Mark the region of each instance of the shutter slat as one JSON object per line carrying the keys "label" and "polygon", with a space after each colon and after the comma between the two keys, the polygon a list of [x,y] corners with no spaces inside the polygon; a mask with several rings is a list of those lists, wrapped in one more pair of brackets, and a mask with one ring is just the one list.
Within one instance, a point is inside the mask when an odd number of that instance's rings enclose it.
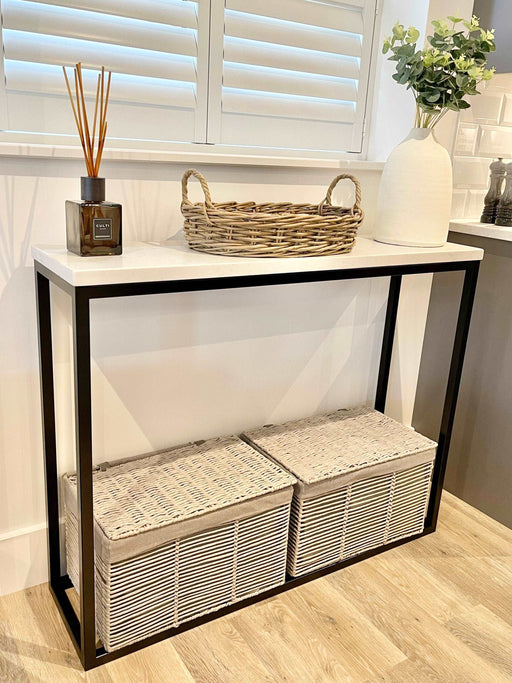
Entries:
{"label": "shutter slat", "polygon": [[[163,106],[194,109],[196,104],[194,84],[183,82],[133,76],[117,73],[112,82],[110,97],[110,102],[119,102],[142,103]],[[39,93],[45,95],[61,95],[67,100],[67,91],[60,66],[5,60],[5,70],[8,87],[10,91],[17,91],[25,93]],[[97,71],[82,69],[85,97],[93,100],[96,93]]]}
{"label": "shutter slat", "polygon": [[317,31],[299,24],[227,10],[225,16],[225,34],[229,36],[263,42],[333,53],[337,55],[343,55],[361,57],[361,36],[325,28]]}
{"label": "shutter slat", "polygon": [[[353,124],[349,124],[327,121],[293,120],[286,118],[275,117],[270,120],[272,124],[269,128],[268,122],[265,117],[225,113],[224,117],[225,123],[223,137],[223,143],[227,145],[244,145],[276,149],[313,150],[332,150],[348,148],[351,143]],[[246,130],[250,130],[250,137],[247,137]]]}
{"label": "shutter slat", "polygon": [[223,112],[285,118],[352,123],[355,117],[355,106],[349,103],[321,100],[314,98],[293,97],[286,95],[279,96],[261,92],[243,93],[239,91],[223,87]]}
{"label": "shutter slat", "polygon": [[253,67],[225,62],[224,67],[223,83],[225,87],[298,95],[328,99],[349,101],[354,102],[357,97],[356,81],[343,79],[317,76],[310,78],[303,74],[259,67]]}
{"label": "shutter slat", "polygon": [[[165,24],[187,28],[195,28],[197,24],[197,2],[178,0],[138,0],[22,0],[35,5],[46,5],[58,7],[69,7],[78,10],[89,10],[95,12]],[[43,7],[39,11],[44,12]]]}
{"label": "shutter slat", "polygon": [[60,65],[69,65],[81,61],[84,68],[99,68],[103,65],[114,72],[159,78],[192,82],[196,81],[195,58],[187,56],[170,54],[121,46],[115,46],[74,39],[36,34],[8,29],[3,30],[5,57],[11,60]]}
{"label": "shutter slat", "polygon": [[250,13],[252,8],[254,14],[304,24],[310,27],[320,27],[359,34],[363,34],[363,23],[361,10],[365,2],[347,5],[345,9],[343,3],[318,2],[301,0],[258,0],[258,2],[249,2],[245,0],[226,0],[226,8],[237,11]]}
{"label": "shutter slat", "polygon": [[42,7],[36,3],[28,2],[24,0],[2,0],[3,28],[42,34],[94,41],[96,46],[107,43],[130,47],[191,56],[196,56],[196,31],[192,28],[171,27],[163,24],[157,24],[119,17],[114,22],[111,16],[87,11],[79,12],[75,10],[59,7]]}
{"label": "shutter slat", "polygon": [[225,61],[244,64],[258,65],[283,69],[312,74],[320,74],[345,78],[357,79],[359,75],[359,59],[355,57],[335,55],[285,46],[262,43],[226,36],[224,43],[224,57]]}
{"label": "shutter slat", "polygon": [[[132,140],[189,141],[194,139],[194,116],[189,109],[152,106],[143,108],[138,104],[112,102],[109,106],[108,121],[108,142],[118,139],[122,139],[128,142]],[[26,131],[56,135],[68,134],[73,145],[77,140],[76,127],[68,106],[63,106],[64,100],[59,97],[35,95],[28,93],[11,92],[9,102],[9,109],[16,124],[15,131]]]}

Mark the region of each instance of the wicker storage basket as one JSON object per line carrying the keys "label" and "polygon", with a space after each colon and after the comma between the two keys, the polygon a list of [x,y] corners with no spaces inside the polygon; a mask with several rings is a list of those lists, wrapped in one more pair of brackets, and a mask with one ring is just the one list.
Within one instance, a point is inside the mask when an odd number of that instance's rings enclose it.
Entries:
{"label": "wicker storage basket", "polygon": [[[298,257],[332,255],[350,252],[353,246],[358,228],[364,216],[361,206],[361,190],[359,182],[354,176],[347,174],[338,175],[331,183],[323,200],[318,204],[271,203],[259,204],[252,202],[239,203],[235,202],[213,203],[206,180],[200,173],[189,169],[182,178],[182,197],[181,210],[185,219],[184,226],[185,235],[190,247],[194,250],[223,255],[254,257]],[[355,203],[351,209],[331,205],[331,196],[334,188],[341,179],[349,179],[355,184]],[[193,203],[188,199],[187,183],[190,176],[196,177],[201,184],[205,198],[205,202]]]}
{"label": "wicker storage basket", "polygon": [[[285,576],[288,525],[294,478],[239,439],[229,437],[186,446],[102,467],[94,471],[94,498],[97,632],[107,650],[111,651],[193,618],[283,583]],[[78,529],[76,511],[76,474],[64,475],[66,510],[66,543],[68,574],[78,591]]]}
{"label": "wicker storage basket", "polygon": [[270,425],[244,435],[248,442],[285,467],[297,477],[292,507],[288,556],[288,572],[295,577],[395,540],[423,531],[436,447],[435,443],[374,410],[366,408],[357,408],[297,421],[278,426]]}

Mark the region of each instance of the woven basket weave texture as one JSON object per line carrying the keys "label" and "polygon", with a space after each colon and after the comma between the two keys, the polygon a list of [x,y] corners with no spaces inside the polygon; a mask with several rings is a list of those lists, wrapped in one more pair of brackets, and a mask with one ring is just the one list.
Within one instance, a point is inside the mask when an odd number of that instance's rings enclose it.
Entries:
{"label": "woven basket weave texture", "polygon": [[379,412],[367,407],[360,407],[312,417],[279,425],[271,425],[246,433],[250,440],[262,448],[305,484],[309,484],[373,466],[424,451],[435,449],[436,443]]}
{"label": "woven basket weave texture", "polygon": [[[265,257],[298,257],[332,255],[351,252],[357,231],[363,220],[364,213],[361,207],[361,188],[358,179],[349,174],[340,174],[331,183],[323,200],[318,204],[312,204],[236,202],[213,203],[207,181],[199,172],[192,169],[186,172],[182,179],[182,197],[181,210],[185,219],[184,232],[190,247],[194,250],[228,256]],[[331,205],[332,193],[337,183],[344,179],[350,179],[355,187],[355,203],[350,209]],[[198,179],[204,192],[204,202],[192,203],[188,197],[188,180],[192,175]]]}
{"label": "woven basket weave texture", "polygon": [[299,479],[295,487],[291,514],[287,570],[293,576],[298,576],[397,540],[417,534],[423,531],[436,447],[434,442],[372,409],[363,407],[308,418],[279,425],[270,425],[243,435],[249,442],[294,474]]}
{"label": "woven basket weave texture", "polygon": [[[95,562],[96,630],[107,651],[114,650],[161,631],[284,583],[292,488],[295,478],[236,437],[225,437],[188,445],[118,463],[106,463],[94,472]],[[76,489],[76,474],[65,475],[67,570],[75,588],[79,591],[79,558]]]}
{"label": "woven basket weave texture", "polygon": [[[114,541],[195,517],[282,489],[294,483],[293,477],[239,439],[232,437],[224,437],[201,443],[195,443],[107,468],[94,472],[94,512],[96,522],[108,538]],[[71,485],[76,487],[76,474],[67,475]]]}
{"label": "woven basket weave texture", "polygon": [[[166,629],[284,583],[285,575],[290,506],[289,502],[266,512],[170,542],[149,552],[115,564],[105,563],[100,555],[96,557],[96,619],[98,635],[108,652],[114,650]],[[66,545],[68,573],[75,587],[79,590],[78,521],[69,510],[66,515]]]}

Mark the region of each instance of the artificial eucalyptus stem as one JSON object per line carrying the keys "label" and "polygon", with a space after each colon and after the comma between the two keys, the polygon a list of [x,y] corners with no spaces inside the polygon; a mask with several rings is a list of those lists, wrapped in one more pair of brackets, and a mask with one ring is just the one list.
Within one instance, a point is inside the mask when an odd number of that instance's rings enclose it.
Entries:
{"label": "artificial eucalyptus stem", "polygon": [[398,22],[393,28],[392,36],[386,39],[383,46],[383,53],[391,52],[389,60],[397,62],[396,71],[393,75],[393,79],[413,91],[416,101],[415,127],[433,128],[449,110],[458,111],[469,107],[466,97],[478,94],[477,85],[492,78],[494,68],[486,69],[487,54],[495,50],[494,37],[494,30],[488,31],[480,28],[478,19],[474,15],[470,21],[466,21],[461,18],[450,16],[443,20],[433,21],[434,35],[428,36],[426,48],[417,50],[417,44],[420,34],[415,27],[406,28]]}

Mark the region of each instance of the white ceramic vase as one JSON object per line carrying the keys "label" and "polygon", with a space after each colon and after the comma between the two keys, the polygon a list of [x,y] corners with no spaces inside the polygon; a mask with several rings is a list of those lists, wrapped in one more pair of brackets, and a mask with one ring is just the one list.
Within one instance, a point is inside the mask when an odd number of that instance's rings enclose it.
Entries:
{"label": "white ceramic vase", "polygon": [[422,128],[413,128],[407,138],[393,150],[384,168],[379,189],[376,227],[374,237],[378,241],[397,245],[423,247],[438,247],[446,243],[449,227],[452,193],[452,168],[450,156],[444,147],[437,142],[432,129]]}

